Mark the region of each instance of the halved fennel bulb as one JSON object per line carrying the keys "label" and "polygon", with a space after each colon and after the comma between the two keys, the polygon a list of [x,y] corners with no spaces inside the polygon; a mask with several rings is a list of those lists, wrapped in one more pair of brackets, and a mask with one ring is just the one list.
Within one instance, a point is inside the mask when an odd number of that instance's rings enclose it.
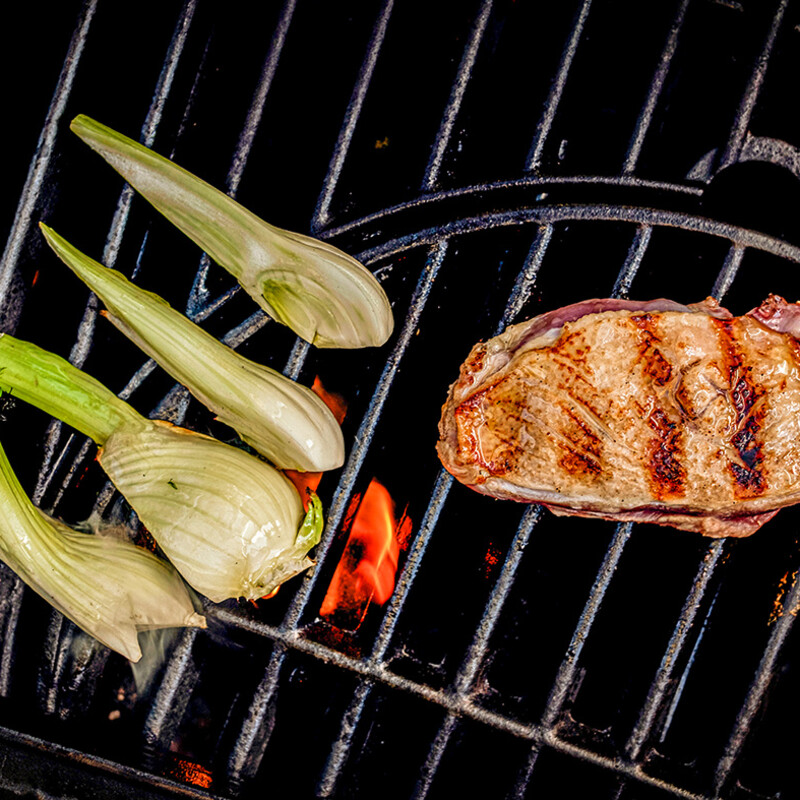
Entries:
{"label": "halved fennel bulb", "polygon": [[344,442],[339,424],[324,401],[311,390],[271,369],[239,355],[168,304],[162,298],[131,283],[124,275],[89,258],[45,225],[40,225],[47,242],[61,259],[106,304],[108,319],[224,422],[234,428],[245,441],[280,468],[318,472],[340,467],[344,458]]}
{"label": "halved fennel bulb", "polygon": [[385,292],[373,274],[354,258],[326,242],[271,225],[216,188],[143,145],[84,115],[79,115],[71,122],[71,130],[100,155],[158,210],[232,275],[269,316],[291,328],[298,336],[319,347],[355,348],[382,345],[394,329],[392,310]]}
{"label": "halved fennel bulb", "polygon": [[282,473],[256,456],[207,436],[160,421],[147,419],[91,376],[52,353],[6,334],[0,336],[0,388],[77,428],[100,445],[99,462],[162,549],[184,577],[197,591],[216,602],[235,597],[254,599],[272,592],[280,583],[312,564],[307,554],[321,536],[323,517],[319,500],[312,493],[307,513],[295,488]]}
{"label": "halved fennel bulb", "polygon": [[172,566],[148,551],[116,536],[79,532],[37,508],[23,490],[7,459],[4,450],[0,446],[0,558],[29,586],[74,623],[104,644],[133,661],[141,659],[138,631],[182,626],[205,627],[205,617],[195,612],[187,587]]}

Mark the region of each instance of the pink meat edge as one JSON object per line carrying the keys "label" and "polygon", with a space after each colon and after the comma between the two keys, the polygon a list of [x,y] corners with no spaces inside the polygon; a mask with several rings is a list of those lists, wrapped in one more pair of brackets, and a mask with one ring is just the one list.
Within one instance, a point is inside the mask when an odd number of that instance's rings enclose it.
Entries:
{"label": "pink meat edge", "polygon": [[686,305],[664,298],[659,298],[648,301],[639,301],[611,298],[596,298],[565,306],[543,314],[512,327],[520,332],[519,340],[514,344],[518,348],[530,340],[562,328],[565,324],[576,321],[587,315],[616,311],[654,313],[662,312],[703,313],[719,319],[732,319],[733,315],[712,297],[708,297],[699,303]]}
{"label": "pink meat edge", "polygon": [[759,306],[746,313],[766,327],[779,333],[792,335],[795,339],[800,339],[800,304],[787,302],[782,296],[771,294]]}
{"label": "pink meat edge", "polygon": [[647,301],[637,301],[612,298],[597,298],[583,301],[556,309],[508,327],[500,334],[488,340],[475,345],[461,366],[459,376],[451,386],[445,409],[456,406],[464,401],[472,392],[505,367],[526,343],[541,336],[561,330],[565,324],[576,321],[586,316],[612,311],[626,311],[630,313],[655,313],[669,311],[683,313],[703,313],[719,319],[732,319],[731,313],[710,296],[699,303],[685,305],[663,298]]}
{"label": "pink meat edge", "polygon": [[710,538],[743,538],[752,535],[773,518],[780,509],[756,514],[731,517],[725,517],[682,514],[678,512],[667,512],[644,510],[605,514],[601,512],[577,510],[546,504],[541,504],[557,516],[576,516],[588,518],[598,518],[618,522],[633,522],[653,524],[701,534]]}

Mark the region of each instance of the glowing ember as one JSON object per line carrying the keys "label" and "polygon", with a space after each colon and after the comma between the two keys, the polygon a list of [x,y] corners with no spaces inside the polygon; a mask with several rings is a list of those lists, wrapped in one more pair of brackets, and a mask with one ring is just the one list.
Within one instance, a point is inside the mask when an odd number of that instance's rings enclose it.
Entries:
{"label": "glowing ember", "polygon": [[393,592],[401,543],[407,536],[411,521],[403,515],[399,523],[395,516],[394,502],[384,486],[373,478],[363,498],[355,497],[351,506],[351,512],[355,509],[347,543],[320,609],[320,615],[339,627],[354,629],[361,624],[371,601],[383,605]]}
{"label": "glowing ember", "polygon": [[210,770],[200,764],[176,757],[175,761],[167,771],[171,776],[190,784],[203,788],[209,788],[213,782],[213,776]]}
{"label": "glowing ember", "polygon": [[499,562],[502,554],[500,549],[492,543],[489,543],[484,559],[484,578],[489,579],[493,573]]}
{"label": "glowing ember", "polygon": [[796,607],[788,609],[784,607],[786,597],[790,587],[797,579],[798,571],[788,572],[783,576],[779,582],[777,595],[772,608],[767,624],[770,625],[777,621],[782,616],[786,613],[797,616],[800,609]]}

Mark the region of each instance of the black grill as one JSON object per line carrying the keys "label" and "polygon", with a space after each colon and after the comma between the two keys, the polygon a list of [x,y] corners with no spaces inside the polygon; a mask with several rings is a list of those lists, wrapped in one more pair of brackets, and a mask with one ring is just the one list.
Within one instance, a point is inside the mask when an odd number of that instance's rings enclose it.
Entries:
{"label": "black grill", "polygon": [[[441,470],[434,449],[440,405],[471,345],[517,320],[576,300],[608,295],[697,301],[710,294],[740,314],[772,292],[798,300],[800,137],[797,119],[798,7],[787,0],[701,0],[528,2],[524,0],[248,3],[244,2],[60,2],[44,27],[32,7],[8,33],[26,46],[35,69],[5,63],[15,116],[3,211],[9,233],[0,275],[2,328],[69,357],[131,401],[139,410],[223,436],[229,433],[101,319],[96,304],[41,243],[35,224],[42,218],[79,247],[155,291],[241,351],[309,385],[314,376],[348,398],[346,465],[320,483],[328,519],[314,572],[288,582],[271,601],[205,605],[211,627],[174,636],[146,691],[138,691],[127,662],[88,639],[0,566],[0,795],[11,797],[397,797],[786,798],[797,793],[792,739],[800,684],[795,673],[799,511],[787,508],[750,540],[714,541],[664,528],[554,517],[542,509],[491,500],[464,489]],[[395,310],[396,332],[385,347],[361,352],[316,351],[261,315],[228,277],[156,214],[66,129],[76,113],[84,113],[155,146],[275,224],[330,240],[363,260],[380,277]],[[21,479],[39,504],[73,523],[97,509],[136,528],[136,521],[94,464],[94,446],[33,409],[5,401],[0,436]],[[347,538],[349,506],[375,476],[413,520],[393,596],[383,607],[372,604],[360,625],[339,628],[319,618],[318,610]]]}

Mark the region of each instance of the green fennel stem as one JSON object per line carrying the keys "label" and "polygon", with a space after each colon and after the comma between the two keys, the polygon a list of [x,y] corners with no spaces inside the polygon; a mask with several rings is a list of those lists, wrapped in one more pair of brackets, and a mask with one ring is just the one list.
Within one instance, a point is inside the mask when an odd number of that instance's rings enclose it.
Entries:
{"label": "green fennel stem", "polygon": [[141,423],[144,419],[134,409],[99,382],[72,365],[64,358],[7,334],[0,334],[0,390],[28,402],[85,434],[102,446],[110,435],[123,423]]}
{"label": "green fennel stem", "polygon": [[0,553],[4,554],[15,549],[13,541],[26,537],[29,529],[35,527],[31,522],[37,513],[20,484],[7,458],[4,449],[0,445],[0,496],[2,500],[4,525],[0,529]]}

